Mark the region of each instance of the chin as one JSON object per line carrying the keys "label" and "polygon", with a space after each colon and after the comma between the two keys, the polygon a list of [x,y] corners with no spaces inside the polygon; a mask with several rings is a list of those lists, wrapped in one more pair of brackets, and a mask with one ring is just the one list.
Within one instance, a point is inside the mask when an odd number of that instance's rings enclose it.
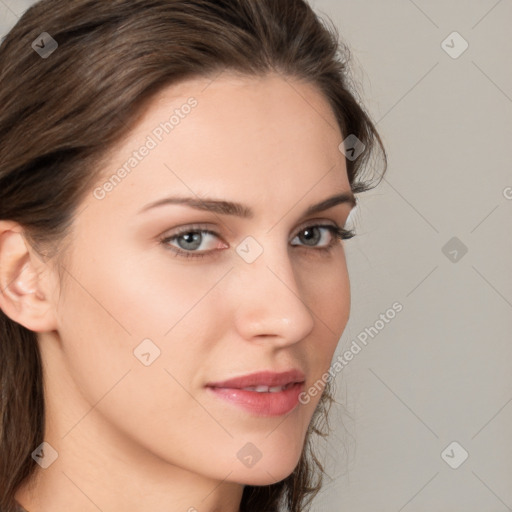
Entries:
{"label": "chin", "polygon": [[274,484],[283,480],[292,474],[299,462],[301,453],[293,457],[285,456],[282,452],[278,451],[275,456],[268,459],[263,463],[263,459],[261,460],[251,468],[245,469],[240,469],[232,474],[231,478],[242,484],[257,486],[265,486]]}

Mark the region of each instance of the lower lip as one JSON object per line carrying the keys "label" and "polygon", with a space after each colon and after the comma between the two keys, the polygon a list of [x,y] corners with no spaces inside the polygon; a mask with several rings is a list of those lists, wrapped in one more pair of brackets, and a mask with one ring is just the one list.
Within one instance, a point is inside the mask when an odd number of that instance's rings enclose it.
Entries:
{"label": "lower lip", "polygon": [[217,396],[256,415],[270,417],[283,415],[292,411],[299,404],[299,396],[303,388],[304,383],[295,383],[294,385],[283,391],[271,393],[269,392],[260,392],[231,388],[206,387]]}

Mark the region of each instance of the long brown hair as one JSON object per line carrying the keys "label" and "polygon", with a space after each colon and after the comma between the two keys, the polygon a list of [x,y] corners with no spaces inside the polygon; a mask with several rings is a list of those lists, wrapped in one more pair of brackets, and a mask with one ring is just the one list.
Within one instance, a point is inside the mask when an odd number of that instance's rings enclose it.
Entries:
{"label": "long brown hair", "polygon": [[[346,158],[349,182],[355,194],[376,186],[365,174],[375,170],[371,158],[378,149],[383,161],[382,177],[387,165],[386,152],[377,130],[362,106],[349,75],[350,52],[330,20],[318,17],[304,0],[42,0],[26,11],[0,46],[0,219],[18,222],[24,228],[26,237],[43,258],[58,257],[79,204],[92,187],[110,150],[126,136],[153,96],[163,88],[193,77],[213,77],[223,71],[232,71],[252,77],[274,72],[316,85],[329,101],[344,136],[355,135],[365,147],[358,159]],[[21,484],[32,475],[36,464],[30,453],[44,441],[45,416],[42,369],[37,334],[12,321],[0,309],[0,511],[18,511],[14,496]],[[269,486],[245,486],[241,506],[241,512],[304,511],[321,488],[323,468],[312,449],[312,434],[326,435],[319,427],[333,399],[327,386],[309,427],[301,459],[291,476]],[[41,56],[32,45],[46,31],[59,45],[51,55]]]}

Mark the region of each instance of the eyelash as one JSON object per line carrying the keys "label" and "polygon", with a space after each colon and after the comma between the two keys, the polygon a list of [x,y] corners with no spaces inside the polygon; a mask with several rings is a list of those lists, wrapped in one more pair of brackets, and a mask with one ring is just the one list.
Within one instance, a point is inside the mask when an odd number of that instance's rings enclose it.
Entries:
{"label": "eyelash", "polygon": [[[199,227],[190,226],[172,235],[160,239],[160,243],[164,245],[178,257],[195,258],[202,258],[218,250],[202,251],[186,251],[167,244],[183,235],[193,233],[210,234],[218,238],[218,234],[212,231]],[[336,241],[349,239],[357,235],[354,230],[348,230],[341,228],[337,225],[323,224],[313,224],[302,228],[295,236],[304,231],[314,228],[321,228],[328,229],[333,236],[333,240],[326,246],[322,247],[311,247],[312,249],[326,253],[330,252],[338,245]],[[309,247],[302,245],[301,247]]]}

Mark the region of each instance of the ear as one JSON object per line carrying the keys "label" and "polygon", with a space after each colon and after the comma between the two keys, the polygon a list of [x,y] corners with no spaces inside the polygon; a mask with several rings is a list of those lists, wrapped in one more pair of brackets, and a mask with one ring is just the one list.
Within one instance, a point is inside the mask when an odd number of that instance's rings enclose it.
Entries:
{"label": "ear", "polygon": [[7,316],[17,323],[34,332],[45,332],[55,330],[57,325],[54,309],[51,300],[50,269],[35,252],[25,240],[23,228],[19,224],[9,221],[0,221],[0,307]]}

